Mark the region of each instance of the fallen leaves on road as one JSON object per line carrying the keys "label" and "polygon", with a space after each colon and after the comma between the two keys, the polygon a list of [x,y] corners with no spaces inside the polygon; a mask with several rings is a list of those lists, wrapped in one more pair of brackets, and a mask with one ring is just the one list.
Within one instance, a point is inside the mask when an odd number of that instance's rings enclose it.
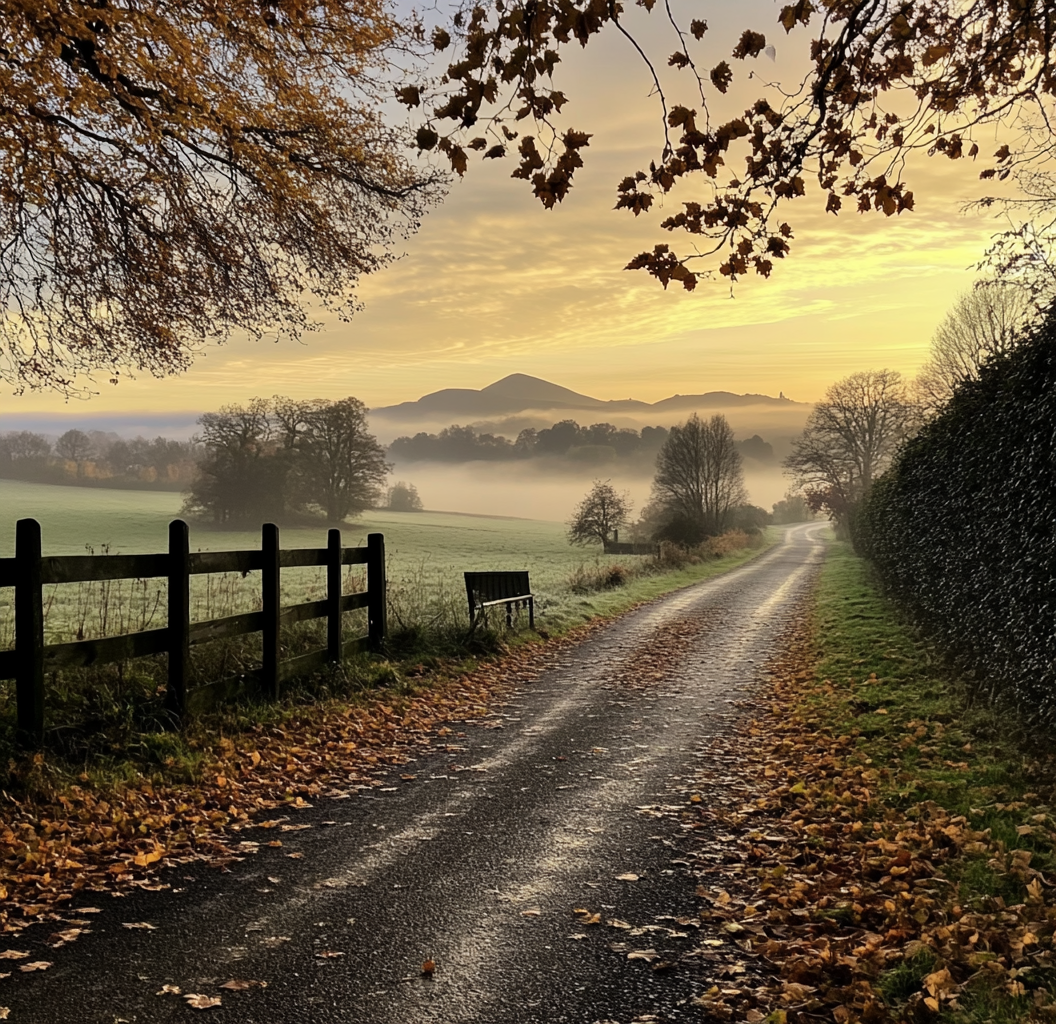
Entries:
{"label": "fallen leaves on road", "polygon": [[436,969],[436,964],[431,958],[422,963],[421,968],[421,973],[424,975],[432,975]]}
{"label": "fallen leaves on road", "polygon": [[156,926],[147,922],[122,922],[122,927],[131,930],[156,930]]}
{"label": "fallen leaves on road", "polygon": [[44,971],[50,968],[54,964],[52,962],[44,961],[34,961],[26,964],[20,965],[19,970],[26,973],[41,971]]}
{"label": "fallen leaves on road", "polygon": [[173,995],[181,995],[182,993],[180,987],[176,985],[164,984],[160,990],[154,994],[158,996]]}
{"label": "fallen leaves on road", "polygon": [[[83,785],[32,799],[9,798],[0,840],[0,928],[11,933],[39,920],[57,921],[56,906],[76,892],[166,888],[151,877],[162,867],[204,860],[222,869],[254,851],[238,845],[237,832],[247,827],[280,827],[287,833],[305,828],[280,817],[254,823],[254,817],[278,810],[310,807],[310,797],[353,796],[358,788],[383,789],[378,774],[403,764],[438,737],[457,737],[451,724],[487,717],[487,702],[552,666],[563,650],[605,625],[596,621],[544,645],[525,645],[456,678],[437,678],[428,692],[409,698],[385,695],[357,706],[337,704],[297,709],[282,723],[256,727],[234,737],[199,741],[200,775],[195,784],[147,779],[105,791],[93,789],[85,775]],[[17,771],[35,780],[34,793],[46,793],[49,769],[43,753],[31,756]]]}
{"label": "fallen leaves on road", "polygon": [[221,1005],[221,998],[217,996],[210,996],[202,994],[187,994],[182,996],[189,1006],[197,1010],[204,1010],[219,1006]]}
{"label": "fallen leaves on road", "polygon": [[218,986],[219,988],[232,991],[243,991],[254,988],[267,988],[267,981],[232,979]]}

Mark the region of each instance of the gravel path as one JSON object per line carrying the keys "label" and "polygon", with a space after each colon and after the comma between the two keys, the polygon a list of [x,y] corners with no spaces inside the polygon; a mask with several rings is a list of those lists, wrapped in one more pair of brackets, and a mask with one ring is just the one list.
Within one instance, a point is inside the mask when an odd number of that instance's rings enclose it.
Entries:
{"label": "gravel path", "polygon": [[[386,786],[343,801],[321,801],[271,829],[251,828],[242,833],[261,848],[227,873],[206,869],[177,870],[166,877],[176,889],[115,899],[97,894],[90,935],[54,952],[31,930],[18,937],[19,947],[55,964],[43,973],[15,973],[0,982],[0,1004],[11,1007],[10,1021],[31,1024],[105,1024],[204,1020],[236,1024],[536,1024],[694,1020],[703,1012],[691,1000],[713,981],[692,955],[698,939],[691,921],[698,900],[658,808],[683,803],[713,738],[737,712],[732,705],[749,694],[821,559],[820,525],[790,528],[783,542],[745,566],[631,612],[561,656],[490,718],[468,727],[455,752],[433,752],[394,774]],[[179,995],[156,995],[164,985],[222,999],[222,1005],[196,1011]],[[267,982],[238,992],[218,987],[231,979]],[[69,918],[92,901],[76,899]],[[434,974],[421,973],[425,961],[435,962]]]}

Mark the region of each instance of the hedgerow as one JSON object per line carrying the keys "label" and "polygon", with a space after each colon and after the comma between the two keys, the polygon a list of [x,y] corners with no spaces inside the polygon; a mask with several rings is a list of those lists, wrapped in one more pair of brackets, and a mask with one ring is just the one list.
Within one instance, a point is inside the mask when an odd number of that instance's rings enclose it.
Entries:
{"label": "hedgerow", "polygon": [[887,588],[974,676],[990,698],[1009,698],[1031,718],[1056,722],[1056,318],[1053,314],[1026,345],[982,367],[980,380],[962,383],[943,412],[906,445],[889,471],[879,480],[855,518],[856,544],[873,562]]}

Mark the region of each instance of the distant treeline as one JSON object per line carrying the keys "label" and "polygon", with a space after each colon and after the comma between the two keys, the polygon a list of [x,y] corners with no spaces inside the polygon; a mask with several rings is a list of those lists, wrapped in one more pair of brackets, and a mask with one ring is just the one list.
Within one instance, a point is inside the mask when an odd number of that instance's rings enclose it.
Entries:
{"label": "distant treeline", "polygon": [[[452,425],[436,434],[421,432],[413,436],[402,436],[393,441],[388,451],[389,458],[398,461],[466,462],[473,461],[509,461],[542,458],[560,459],[593,464],[619,461],[652,463],[670,435],[669,428],[645,426],[640,432],[629,428],[618,428],[606,422],[581,427],[575,420],[563,420],[546,429],[523,429],[513,442],[500,435],[477,431],[473,426]],[[742,457],[771,464],[776,461],[772,446],[757,435],[735,443]]]}
{"label": "distant treeline", "polygon": [[201,450],[196,444],[160,437],[150,440],[140,437],[129,440],[112,433],[71,429],[62,434],[53,445],[44,435],[27,431],[0,433],[0,478],[37,482],[182,491],[193,480]]}

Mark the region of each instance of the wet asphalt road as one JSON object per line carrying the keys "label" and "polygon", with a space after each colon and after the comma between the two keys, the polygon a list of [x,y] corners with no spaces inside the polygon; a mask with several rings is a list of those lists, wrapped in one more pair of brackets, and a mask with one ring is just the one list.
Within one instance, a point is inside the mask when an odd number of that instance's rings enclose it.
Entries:
{"label": "wet asphalt road", "polygon": [[[644,606],[561,653],[543,673],[485,721],[465,726],[455,752],[431,752],[394,773],[386,786],[291,813],[288,823],[312,827],[281,833],[282,849],[266,847],[281,830],[249,828],[241,836],[262,846],[226,874],[203,867],[175,869],[164,877],[175,888],[114,898],[96,893],[75,900],[65,916],[76,919],[78,906],[97,905],[89,936],[53,952],[31,928],[15,941],[54,967],[0,980],[0,1006],[11,1007],[9,1020],[29,1024],[104,1024],[206,1020],[222,1024],[503,1024],[631,1022],[639,1018],[667,1022],[701,1019],[691,999],[713,983],[704,960],[693,960],[696,933],[675,919],[696,912],[693,882],[668,820],[660,821],[654,808],[684,804],[697,768],[709,758],[709,738],[723,731],[753,687],[821,559],[820,526],[792,527],[781,544],[739,569]],[[195,1011],[176,995],[155,995],[165,984],[222,999],[222,1006]],[[584,924],[576,908],[654,930],[634,936],[626,929]],[[267,987],[228,992],[217,986],[232,979],[267,981]],[[122,922],[150,922],[155,930],[123,928]],[[427,959],[437,965],[431,978],[420,973]],[[640,949],[656,957],[627,958]]]}

